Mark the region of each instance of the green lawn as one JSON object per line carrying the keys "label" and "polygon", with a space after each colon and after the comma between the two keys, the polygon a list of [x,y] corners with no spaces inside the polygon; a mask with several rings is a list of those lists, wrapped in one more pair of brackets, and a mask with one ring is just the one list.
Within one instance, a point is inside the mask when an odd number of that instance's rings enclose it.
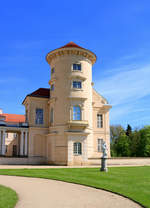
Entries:
{"label": "green lawn", "polygon": [[52,179],[70,182],[103,189],[118,193],[128,197],[140,203],[146,207],[150,208],[150,167],[146,166],[141,167],[115,167],[109,168],[108,173],[100,172],[98,168],[69,168],[59,169],[61,168],[53,169],[11,169],[7,170],[1,169],[0,172],[1,175],[11,175],[42,178]]}
{"label": "green lawn", "polygon": [[16,205],[18,198],[17,194],[16,193],[16,192],[9,188],[4,186],[0,185],[0,208],[12,208]]}

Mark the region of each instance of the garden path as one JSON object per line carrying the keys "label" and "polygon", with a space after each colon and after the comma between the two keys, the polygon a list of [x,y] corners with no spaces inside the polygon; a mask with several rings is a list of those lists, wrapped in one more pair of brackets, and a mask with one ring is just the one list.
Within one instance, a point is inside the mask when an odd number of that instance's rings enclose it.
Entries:
{"label": "garden path", "polygon": [[140,208],[140,206],[132,201],[128,199],[112,193],[105,191],[84,186],[58,181],[46,179],[34,178],[21,177],[13,176],[6,176],[0,175],[0,184],[7,186],[15,190],[19,196],[19,200],[15,208],[73,208],[77,208],[75,207],[84,208],[101,208],[99,207],[108,208]]}

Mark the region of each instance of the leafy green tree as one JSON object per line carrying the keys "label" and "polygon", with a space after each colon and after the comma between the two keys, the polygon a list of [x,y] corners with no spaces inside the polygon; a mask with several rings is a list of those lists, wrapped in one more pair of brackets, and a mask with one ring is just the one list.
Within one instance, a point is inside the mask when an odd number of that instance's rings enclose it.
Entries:
{"label": "leafy green tree", "polygon": [[145,126],[145,127],[141,129],[137,129],[133,131],[130,125],[128,125],[126,131],[124,130],[122,126],[118,125],[116,126],[112,126],[110,127],[111,143],[111,156],[115,157],[119,156],[120,157],[130,157],[128,156],[135,157],[150,157],[150,126]]}
{"label": "leafy green tree", "polygon": [[140,133],[140,139],[139,144],[137,150],[137,156],[144,157],[150,157],[150,126],[147,126],[143,128],[139,131]]}
{"label": "leafy green tree", "polygon": [[138,151],[137,153],[139,145],[141,137],[140,133],[137,129],[133,131],[132,134],[131,133],[129,137],[130,141],[130,147],[131,157],[137,157],[138,155]]}
{"label": "leafy green tree", "polygon": [[123,131],[117,140],[116,148],[117,156],[122,157],[129,157],[131,155],[130,148],[130,141],[127,135],[126,135]]}
{"label": "leafy green tree", "polygon": [[130,125],[128,124],[126,131],[126,135],[129,136],[132,134],[132,129]]}
{"label": "leafy green tree", "polygon": [[125,132],[124,128],[120,125],[111,125],[110,128],[110,139],[111,143],[110,141],[111,155],[113,157],[117,157],[117,150],[116,150],[118,139],[123,131],[124,132]]}

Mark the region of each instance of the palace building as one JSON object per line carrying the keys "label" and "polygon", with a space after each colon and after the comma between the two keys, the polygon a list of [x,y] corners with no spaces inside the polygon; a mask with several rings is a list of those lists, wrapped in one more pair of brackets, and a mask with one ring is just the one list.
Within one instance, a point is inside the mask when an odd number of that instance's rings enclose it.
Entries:
{"label": "palace building", "polygon": [[92,75],[92,67],[96,60],[96,55],[92,52],[79,46],[72,41],[64,46],[47,53],[46,60],[50,66],[50,78],[49,82],[50,88],[40,88],[26,96],[23,102],[25,109],[25,118],[23,115],[7,114],[0,113],[0,155],[5,157],[8,156],[19,157],[20,163],[35,164],[41,163],[46,164],[71,165],[85,165],[92,164],[94,160],[100,158],[102,155],[102,144],[105,140],[108,150],[108,155],[110,158],[110,143],[109,120],[109,109],[111,108],[106,99],[93,88]]}

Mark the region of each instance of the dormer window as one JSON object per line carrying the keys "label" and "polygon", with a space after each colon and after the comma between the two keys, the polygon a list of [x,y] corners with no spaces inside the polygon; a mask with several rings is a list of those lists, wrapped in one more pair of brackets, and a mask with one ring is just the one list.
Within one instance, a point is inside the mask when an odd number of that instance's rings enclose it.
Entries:
{"label": "dormer window", "polygon": [[81,71],[81,64],[73,64],[73,71]]}
{"label": "dormer window", "polygon": [[72,86],[74,89],[81,89],[82,87],[82,82],[80,81],[73,81]]}

